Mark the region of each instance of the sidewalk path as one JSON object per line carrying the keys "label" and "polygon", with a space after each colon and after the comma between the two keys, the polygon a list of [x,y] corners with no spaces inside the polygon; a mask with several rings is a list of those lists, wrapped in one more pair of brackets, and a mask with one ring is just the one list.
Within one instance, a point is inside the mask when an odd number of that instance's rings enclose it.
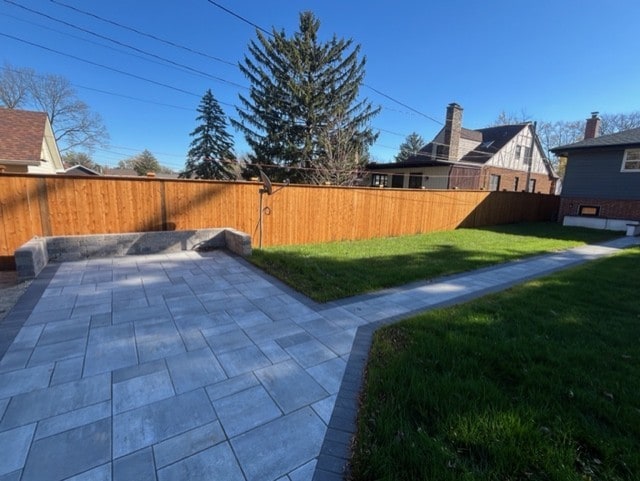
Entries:
{"label": "sidewalk path", "polygon": [[355,399],[373,327],[434,307],[459,302],[640,243],[640,238],[622,238],[603,246],[589,246],[456,276],[322,305],[312,302],[238,258],[221,251],[88,260],[48,266],[0,325],[0,340],[6,340],[0,370],[0,480],[214,480],[299,481],[339,479],[355,419]]}

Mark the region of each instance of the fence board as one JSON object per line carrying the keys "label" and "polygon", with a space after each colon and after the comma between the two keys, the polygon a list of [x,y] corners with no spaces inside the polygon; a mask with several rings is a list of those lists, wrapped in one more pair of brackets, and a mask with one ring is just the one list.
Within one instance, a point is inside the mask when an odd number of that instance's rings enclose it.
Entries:
{"label": "fence board", "polygon": [[[259,240],[259,183],[176,180],[148,178],[81,177],[10,174],[1,174],[0,179],[0,267],[7,268],[17,247],[36,235],[44,235],[43,226],[53,235],[68,235],[196,229],[214,227],[231,227],[249,233],[257,247]],[[402,235],[523,221],[556,220],[560,198],[539,194],[474,191],[437,191],[296,185],[284,187],[273,195],[264,195],[263,246],[362,239]]]}

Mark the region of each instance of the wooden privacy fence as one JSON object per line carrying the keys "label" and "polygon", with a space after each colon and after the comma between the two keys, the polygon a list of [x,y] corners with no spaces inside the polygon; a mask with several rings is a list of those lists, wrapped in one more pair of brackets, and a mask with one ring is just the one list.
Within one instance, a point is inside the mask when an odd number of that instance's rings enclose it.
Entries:
{"label": "wooden privacy fence", "polygon": [[[0,174],[0,265],[10,269],[16,248],[34,236],[47,236],[116,233],[165,230],[184,230],[215,227],[232,227],[252,235],[254,246],[258,246],[259,196],[260,184],[248,182],[228,182],[160,179],[152,178],[81,177],[13,174]],[[294,185],[285,187],[273,195],[263,197],[263,246],[361,239],[518,222],[556,220],[560,198],[548,195],[510,192],[461,191],[438,191]]]}

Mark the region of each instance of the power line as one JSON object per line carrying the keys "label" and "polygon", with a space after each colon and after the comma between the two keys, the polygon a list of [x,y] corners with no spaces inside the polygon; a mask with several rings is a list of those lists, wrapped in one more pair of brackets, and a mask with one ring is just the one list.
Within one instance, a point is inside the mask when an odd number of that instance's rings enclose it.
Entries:
{"label": "power line", "polygon": [[206,75],[196,74],[187,70],[175,66],[167,65],[165,63],[140,55],[98,42],[50,27],[42,24],[17,17],[16,16],[4,13],[0,13],[2,15],[30,25],[34,25],[43,29],[55,32],[61,35],[67,36],[84,42],[102,47],[119,53],[125,55],[140,59],[154,64],[172,68],[187,73],[201,77],[210,78]]}
{"label": "power line", "polygon": [[59,5],[77,12],[97,19],[110,24],[133,32],[146,37],[189,52],[193,53],[212,60],[235,67],[237,67],[237,63],[231,62],[221,58],[207,54],[207,53],[188,47],[140,30],[106,18],[102,17],[98,15],[61,2],[56,0],[49,0],[53,3]]}
{"label": "power line", "polygon": [[212,0],[208,0],[209,3],[224,11],[229,14],[261,31],[269,36],[273,36],[273,34],[267,30],[258,25],[244,17],[234,12],[227,8]]}
{"label": "power line", "polygon": [[442,125],[444,123],[428,115],[423,113],[404,103],[399,101],[396,99],[367,84],[362,84],[367,88],[378,94],[399,105],[410,110],[415,113],[424,117],[438,124]]}
{"label": "power line", "polygon": [[53,49],[33,42],[0,32],[0,36],[1,36],[45,50],[63,56],[115,72],[127,76],[134,78],[173,90],[193,96],[200,97],[198,94],[167,84],[150,79],[105,65],[70,54]]}
{"label": "power line", "polygon": [[[397,104],[412,111],[413,112],[441,125],[444,123],[416,109],[373,87],[367,84],[362,84],[367,88]],[[221,9],[227,13],[250,25],[272,37],[273,37],[273,34],[265,29],[244,17],[236,13],[212,0],[208,0],[209,3]]]}
{"label": "power line", "polygon": [[201,70],[193,68],[189,66],[146,51],[104,35],[99,34],[87,29],[77,26],[73,24],[36,10],[19,4],[11,0],[3,0],[5,2],[27,11],[46,18],[55,22],[57,22],[72,28],[108,41],[151,57],[155,58],[166,63],[173,65],[207,77],[213,80],[232,85],[243,89],[247,89],[247,87],[232,81],[216,76],[210,74]]}

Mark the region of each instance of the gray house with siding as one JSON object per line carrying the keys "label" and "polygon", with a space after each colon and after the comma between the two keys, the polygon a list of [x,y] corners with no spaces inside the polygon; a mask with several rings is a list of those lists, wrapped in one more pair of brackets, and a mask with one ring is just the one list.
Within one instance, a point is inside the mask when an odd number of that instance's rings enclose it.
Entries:
{"label": "gray house with siding", "polygon": [[640,127],[604,136],[598,136],[600,123],[597,113],[593,113],[587,121],[584,140],[571,144],[553,148],[551,151],[560,157],[565,157],[567,161],[562,193],[559,217],[565,225],[578,225],[622,231],[627,230],[627,223],[640,221]]}

